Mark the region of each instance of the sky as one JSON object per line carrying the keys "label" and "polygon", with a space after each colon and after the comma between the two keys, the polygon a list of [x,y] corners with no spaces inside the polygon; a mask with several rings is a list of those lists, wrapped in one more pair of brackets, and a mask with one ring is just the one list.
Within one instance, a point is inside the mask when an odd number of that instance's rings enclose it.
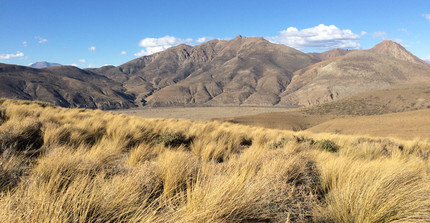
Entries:
{"label": "sky", "polygon": [[116,1],[98,0],[0,0],[0,63],[27,65],[39,61],[46,61],[85,68],[109,65],[120,65],[133,59],[160,51],[179,44],[197,45],[212,39],[221,39],[228,40],[240,35],[249,37],[260,36],[274,43],[284,44],[304,52],[321,52],[335,48],[356,49],[368,49],[386,39],[396,41],[420,58],[430,61],[430,0],[362,0],[358,1],[346,0],[339,1],[295,0],[235,1],[231,0],[203,1],[185,0],[181,1],[165,0]]}

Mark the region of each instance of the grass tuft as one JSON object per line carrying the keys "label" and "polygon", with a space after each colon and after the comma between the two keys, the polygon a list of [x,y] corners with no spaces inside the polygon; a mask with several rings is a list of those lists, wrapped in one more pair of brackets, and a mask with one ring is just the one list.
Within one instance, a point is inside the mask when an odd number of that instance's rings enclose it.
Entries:
{"label": "grass tuft", "polygon": [[430,222],[430,184],[429,167],[430,141],[426,139],[407,141],[395,139],[362,137],[273,130],[214,121],[201,122],[161,119],[147,119],[83,109],[64,109],[37,103],[0,99],[0,222],[394,222]]}

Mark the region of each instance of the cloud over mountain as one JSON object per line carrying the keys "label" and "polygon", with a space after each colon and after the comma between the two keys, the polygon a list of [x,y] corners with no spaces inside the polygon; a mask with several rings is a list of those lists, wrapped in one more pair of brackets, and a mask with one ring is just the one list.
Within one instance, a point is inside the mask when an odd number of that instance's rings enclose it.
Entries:
{"label": "cloud over mountain", "polygon": [[139,52],[134,54],[134,56],[139,57],[153,54],[154,53],[162,51],[174,46],[185,43],[189,43],[193,42],[193,40],[189,38],[185,39],[177,38],[173,36],[166,35],[166,36],[159,38],[146,38],[142,39],[139,43],[139,46],[144,48]]}
{"label": "cloud over mountain", "polygon": [[348,29],[340,29],[334,25],[329,26],[322,24],[313,27],[300,30],[295,27],[290,27],[285,30],[282,30],[278,36],[266,37],[266,39],[274,43],[278,43],[282,44],[298,49],[314,48],[323,49],[342,48],[359,49],[360,45],[357,39],[360,39],[360,35],[355,33]]}
{"label": "cloud over mountain", "polygon": [[213,39],[212,37],[201,37],[196,39],[188,38],[185,39],[179,38],[172,36],[166,35],[166,36],[158,38],[146,38],[142,39],[139,43],[139,46],[144,48],[139,52],[134,54],[134,56],[139,57],[150,55],[167,49],[171,47],[176,46],[182,44],[186,44],[193,45],[203,43]]}

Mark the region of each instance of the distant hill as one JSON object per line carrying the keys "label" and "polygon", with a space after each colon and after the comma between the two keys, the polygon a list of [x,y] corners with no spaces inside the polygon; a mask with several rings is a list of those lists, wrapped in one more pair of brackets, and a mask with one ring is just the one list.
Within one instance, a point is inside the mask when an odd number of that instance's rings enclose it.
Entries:
{"label": "distant hill", "polygon": [[50,67],[55,66],[61,66],[61,64],[56,63],[52,63],[44,61],[40,61],[42,62],[36,62],[30,65],[29,66],[29,67],[38,69]]}
{"label": "distant hill", "polygon": [[0,63],[0,97],[16,99],[35,100],[45,101],[57,105],[64,107],[98,108],[103,109],[125,108],[134,107],[134,96],[124,92],[127,90],[118,83],[98,74],[82,70],[78,68],[70,66],[57,66],[41,69],[35,69],[23,66],[3,64]]}

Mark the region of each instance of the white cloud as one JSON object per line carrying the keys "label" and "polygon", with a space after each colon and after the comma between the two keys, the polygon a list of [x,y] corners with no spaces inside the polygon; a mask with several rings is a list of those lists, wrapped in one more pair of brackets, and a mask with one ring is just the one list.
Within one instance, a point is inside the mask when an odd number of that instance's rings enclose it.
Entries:
{"label": "white cloud", "polygon": [[423,16],[428,20],[430,21],[430,14],[424,14],[421,16]]}
{"label": "white cloud", "polygon": [[122,55],[126,55],[128,53],[125,51],[121,51],[120,54]]}
{"label": "white cloud", "polygon": [[0,60],[7,60],[13,58],[22,57],[20,58],[24,57],[24,53],[23,53],[19,51],[18,50],[16,54],[0,54]]}
{"label": "white cloud", "polygon": [[78,65],[73,63],[73,64],[70,65],[72,66],[78,67]]}
{"label": "white cloud", "polygon": [[78,61],[81,63],[85,63],[87,61],[84,59],[79,59]]}
{"label": "white cloud", "polygon": [[27,41],[23,41],[22,44],[24,47],[27,47],[28,44]]}
{"label": "white cloud", "polygon": [[88,48],[90,51],[96,51],[96,47],[94,46],[92,46]]}
{"label": "white cloud", "polygon": [[48,42],[48,40],[39,36],[36,36],[35,39],[37,39],[40,44]]}
{"label": "white cloud", "polygon": [[192,43],[194,39],[187,38],[189,39],[184,39],[178,38],[171,36],[166,35],[166,36],[159,38],[146,38],[142,39],[139,43],[139,46],[144,48],[139,52],[134,54],[134,56],[139,57],[153,54],[167,49],[174,46],[185,43]]}
{"label": "white cloud", "polygon": [[382,40],[386,40],[388,36],[387,33],[386,33],[382,31],[376,31],[378,32],[374,32],[373,35],[374,38],[381,38]]}
{"label": "white cloud", "polygon": [[430,55],[427,56],[423,58],[422,59],[427,62],[430,63]]}
{"label": "white cloud", "polygon": [[312,48],[327,49],[338,48],[348,48],[357,49],[361,47],[358,41],[360,35],[352,32],[351,30],[347,29],[342,30],[337,27],[333,25],[328,26],[320,23],[320,25],[313,27],[305,29],[299,30],[295,27],[290,27],[285,30],[282,30],[278,36],[266,37],[266,39],[270,41],[275,43],[279,43],[295,48],[299,49]]}
{"label": "white cloud", "polygon": [[199,43],[203,43],[213,39],[214,38],[208,37],[201,37],[197,39],[196,42]]}
{"label": "white cloud", "polygon": [[367,35],[367,32],[365,31],[361,31],[360,35],[362,36]]}

